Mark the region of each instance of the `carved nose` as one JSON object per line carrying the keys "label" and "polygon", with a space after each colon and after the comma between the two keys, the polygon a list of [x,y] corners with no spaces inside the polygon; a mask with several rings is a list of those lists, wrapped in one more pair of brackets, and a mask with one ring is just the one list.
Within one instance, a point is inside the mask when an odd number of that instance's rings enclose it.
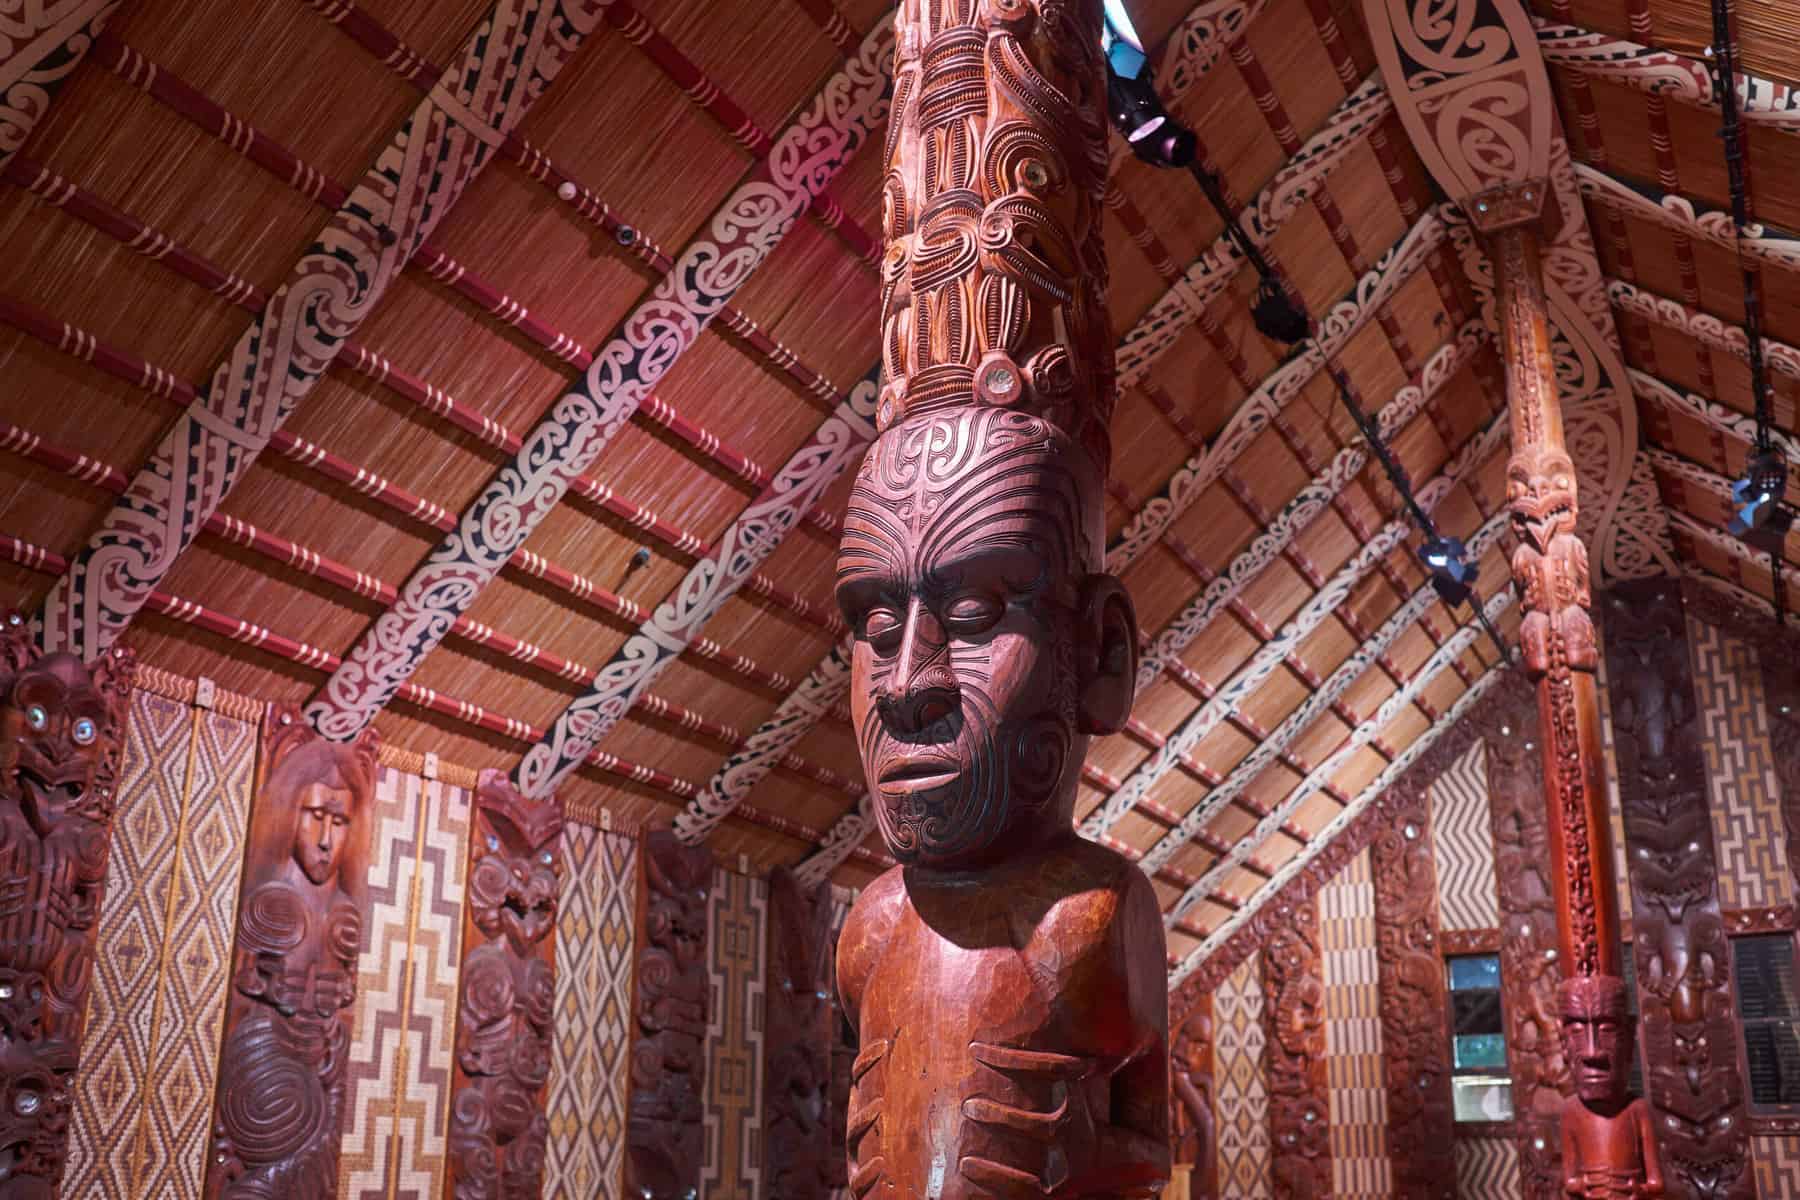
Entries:
{"label": "carved nose", "polygon": [[876,694],[877,706],[889,726],[899,732],[918,733],[954,710],[960,699],[956,677],[949,665],[947,639],[936,617],[915,599],[909,606],[893,673]]}

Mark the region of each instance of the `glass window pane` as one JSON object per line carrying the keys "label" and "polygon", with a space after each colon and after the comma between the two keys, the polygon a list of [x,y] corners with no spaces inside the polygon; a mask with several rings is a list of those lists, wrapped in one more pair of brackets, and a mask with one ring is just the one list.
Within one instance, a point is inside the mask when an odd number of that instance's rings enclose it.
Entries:
{"label": "glass window pane", "polygon": [[1494,990],[1500,988],[1500,968],[1498,955],[1454,956],[1448,960],[1451,991],[1474,990]]}
{"label": "glass window pane", "polygon": [[1757,1022],[1747,1024],[1744,1029],[1746,1059],[1749,1069],[1752,1102],[1758,1105],[1800,1103],[1800,1039],[1793,1024],[1786,1022]]}
{"label": "glass window pane", "polygon": [[1739,1014],[1745,1020],[1800,1017],[1800,1007],[1795,994],[1793,938],[1784,934],[1738,938],[1733,941],[1733,956],[1739,994]]}
{"label": "glass window pane", "polygon": [[1504,1070],[1506,1065],[1504,1036],[1496,1034],[1457,1035],[1453,1040],[1454,1067],[1458,1070],[1473,1068],[1498,1068]]}
{"label": "glass window pane", "polygon": [[1496,991],[1464,991],[1452,993],[1453,1035],[1479,1034],[1502,1034],[1504,1030],[1500,993]]}
{"label": "glass window pane", "polygon": [[1455,1121],[1501,1121],[1513,1119],[1513,1108],[1510,1080],[1504,1077],[1490,1076],[1460,1076],[1452,1079]]}

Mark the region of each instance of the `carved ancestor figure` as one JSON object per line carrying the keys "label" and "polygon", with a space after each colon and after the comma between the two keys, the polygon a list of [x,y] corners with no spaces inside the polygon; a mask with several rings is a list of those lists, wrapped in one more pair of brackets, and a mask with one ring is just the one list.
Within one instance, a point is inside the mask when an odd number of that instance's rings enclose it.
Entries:
{"label": "carved ancestor figure", "polygon": [[1570,457],[1561,448],[1538,445],[1514,455],[1507,468],[1511,523],[1518,540],[1511,564],[1514,579],[1523,592],[1521,642],[1527,672],[1548,672],[1559,657],[1572,670],[1591,672],[1597,669],[1598,655],[1592,618],[1587,548],[1576,534],[1576,476]]}
{"label": "carved ancestor figure", "polygon": [[116,648],[91,665],[65,652],[36,656],[23,618],[9,613],[0,632],[0,1197],[34,1200],[53,1196],[66,1162],[70,1079],[76,1067],[92,964],[92,940],[102,895],[134,661],[128,651]]}
{"label": "carved ancestor figure", "polygon": [[457,1087],[452,1100],[449,1146],[455,1200],[520,1200],[540,1194],[548,1130],[543,1104],[549,1075],[555,986],[553,950],[561,865],[562,812],[554,797],[527,798],[500,771],[483,770],[478,780],[472,838],[455,1056]]}
{"label": "carved ancestor figure", "polygon": [[257,796],[247,848],[220,1071],[208,1195],[269,1200],[335,1196],[346,1087],[345,1069],[367,891],[368,852],[377,742],[372,730],[350,744],[329,742],[310,730],[293,707],[272,709],[263,742],[263,782]]}
{"label": "carved ancestor figure", "polygon": [[1573,1073],[1575,1093],[1563,1111],[1562,1137],[1565,1194],[1583,1200],[1645,1200],[1663,1195],[1663,1178],[1646,1102],[1631,1097],[1628,1090],[1634,1031],[1623,980],[1610,976],[1584,976],[1564,980],[1557,988],[1565,1053]]}
{"label": "carved ancestor figure", "polygon": [[854,631],[852,716],[880,832],[899,864],[862,893],[839,940],[837,974],[846,1011],[860,1031],[848,1128],[851,1190],[859,1197],[947,1200],[992,1196],[1132,1197],[1156,1195],[1169,1175],[1165,950],[1157,903],[1145,875],[1118,853],[1078,838],[1071,829],[1079,771],[1091,736],[1118,730],[1130,714],[1137,622],[1122,584],[1103,572],[1102,498],[1114,388],[1101,225],[1106,140],[1098,0],[903,0],[898,13],[895,100],[887,141],[880,434],[860,469],[848,506],[838,565],[837,599]]}
{"label": "carved ancestor figure", "polygon": [[788,1200],[824,1200],[832,1190],[831,1086],[833,1023],[830,932],[831,918],[830,886],[823,881],[808,889],[783,868],[771,874],[769,896],[768,972],[765,993],[764,1053],[765,1057],[764,1159],[769,1177],[769,1194]]}
{"label": "carved ancestor figure", "polygon": [[684,846],[666,829],[647,833],[641,854],[642,876],[638,927],[642,932],[636,972],[634,1008],[637,1029],[631,1052],[626,1194],[651,1200],[689,1200],[697,1194],[704,1155],[703,1090],[709,987],[705,963],[707,903],[715,864],[706,848]]}
{"label": "carved ancestor figure", "polygon": [[1273,1152],[1271,1184],[1274,1200],[1305,1200],[1329,1194],[1332,1176],[1328,1126],[1329,1112],[1325,1056],[1324,993],[1318,923],[1317,894],[1300,899],[1279,899],[1275,919],[1267,923],[1268,936],[1263,949],[1265,1016],[1269,1034],[1265,1062]]}
{"label": "carved ancestor figure", "polygon": [[1192,1165],[1189,1188],[1190,1200],[1211,1200],[1213,1189],[1210,1183],[1215,1152],[1213,1102],[1213,1022],[1209,993],[1201,997],[1172,1033],[1171,1060],[1171,1113],[1172,1143],[1175,1161]]}

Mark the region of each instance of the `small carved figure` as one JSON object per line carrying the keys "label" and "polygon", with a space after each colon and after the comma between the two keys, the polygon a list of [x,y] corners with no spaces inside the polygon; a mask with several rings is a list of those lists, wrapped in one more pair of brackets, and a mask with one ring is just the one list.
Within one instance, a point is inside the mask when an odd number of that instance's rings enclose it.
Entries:
{"label": "small carved figure", "polygon": [[70,1078],[76,1069],[91,971],[92,940],[106,873],[109,837],[134,663],[130,652],[116,648],[90,666],[66,652],[35,656],[26,624],[18,614],[8,614],[0,631],[0,1103],[0,1195],[33,1199],[53,1196],[66,1162]]}
{"label": "small carved figure", "polygon": [[1214,1134],[1212,1062],[1213,1021],[1208,1006],[1200,1005],[1186,1018],[1172,1036],[1171,1064],[1172,1116],[1175,1161],[1193,1165],[1189,1192],[1191,1200],[1211,1200],[1207,1167],[1215,1151]]}
{"label": "small carved figure", "polygon": [[1646,1102],[1628,1094],[1634,1035],[1624,982],[1614,976],[1580,976],[1564,980],[1557,988],[1565,1053],[1573,1075],[1575,1095],[1566,1102],[1563,1114],[1564,1193],[1579,1200],[1646,1200],[1664,1195],[1663,1177]]}
{"label": "small carved figure", "polygon": [[457,1087],[452,1100],[449,1140],[455,1200],[520,1200],[540,1194],[548,1132],[544,1103],[549,1074],[555,983],[553,954],[560,872],[561,809],[554,797],[526,798],[501,772],[484,769],[477,785],[456,1042]]}
{"label": "small carved figure", "polygon": [[703,1095],[709,988],[705,961],[707,903],[715,864],[706,848],[684,846],[667,830],[646,834],[641,859],[643,877],[635,1000],[636,1035],[632,1047],[627,1139],[627,1194],[649,1200],[691,1200],[697,1193],[704,1156]]}
{"label": "small carved figure", "polygon": [[1513,529],[1519,541],[1511,562],[1513,577],[1523,591],[1521,641],[1526,669],[1535,675],[1549,671],[1558,658],[1572,670],[1591,672],[1598,668],[1598,652],[1590,610],[1591,602],[1587,549],[1576,533],[1576,476],[1570,457],[1560,447],[1539,444],[1515,453],[1508,465],[1508,491]]}
{"label": "small carved figure", "polygon": [[372,731],[349,744],[330,742],[315,734],[291,707],[272,710],[263,748],[264,780],[255,802],[242,889],[215,1120],[210,1194],[256,1200],[334,1197],[346,1084],[345,1069],[367,891],[370,806],[374,788],[376,741]]}
{"label": "small carved figure", "polygon": [[829,975],[831,900],[827,882],[808,889],[784,868],[771,874],[769,893],[768,971],[764,1005],[765,1084],[764,1153],[770,1195],[789,1200],[825,1200],[831,1190],[831,1042],[834,1034]]}

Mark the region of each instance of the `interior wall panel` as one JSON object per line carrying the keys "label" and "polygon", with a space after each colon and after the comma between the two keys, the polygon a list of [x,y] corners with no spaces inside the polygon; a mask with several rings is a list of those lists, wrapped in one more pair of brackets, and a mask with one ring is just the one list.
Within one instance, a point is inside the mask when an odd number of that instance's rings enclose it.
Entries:
{"label": "interior wall panel", "polygon": [[1457,1138],[1455,1153],[1457,1194],[1463,1200],[1515,1200],[1522,1195],[1518,1147],[1512,1139],[1500,1137]]}
{"label": "interior wall panel", "polygon": [[1500,925],[1494,843],[1489,817],[1485,742],[1477,738],[1431,785],[1430,793],[1440,924],[1443,930],[1471,930],[1496,928]]}
{"label": "interior wall panel", "polygon": [[706,1158],[700,1195],[726,1197],[758,1195],[761,1182],[761,1134],[763,1041],[762,1000],[767,912],[767,883],[717,868],[708,909],[707,941],[711,994],[707,1047],[705,1134]]}
{"label": "interior wall panel", "polygon": [[1219,1189],[1221,1200],[1269,1200],[1271,1194],[1270,1165],[1269,1104],[1265,1073],[1266,1036],[1260,955],[1251,953],[1225,978],[1214,993],[1216,1143]]}
{"label": "interior wall panel", "polygon": [[1392,1193],[1392,1175],[1387,1142],[1387,1093],[1384,1073],[1375,922],[1375,898],[1369,851],[1365,849],[1319,890],[1320,930],[1333,1195],[1341,1200],[1381,1200]]}

